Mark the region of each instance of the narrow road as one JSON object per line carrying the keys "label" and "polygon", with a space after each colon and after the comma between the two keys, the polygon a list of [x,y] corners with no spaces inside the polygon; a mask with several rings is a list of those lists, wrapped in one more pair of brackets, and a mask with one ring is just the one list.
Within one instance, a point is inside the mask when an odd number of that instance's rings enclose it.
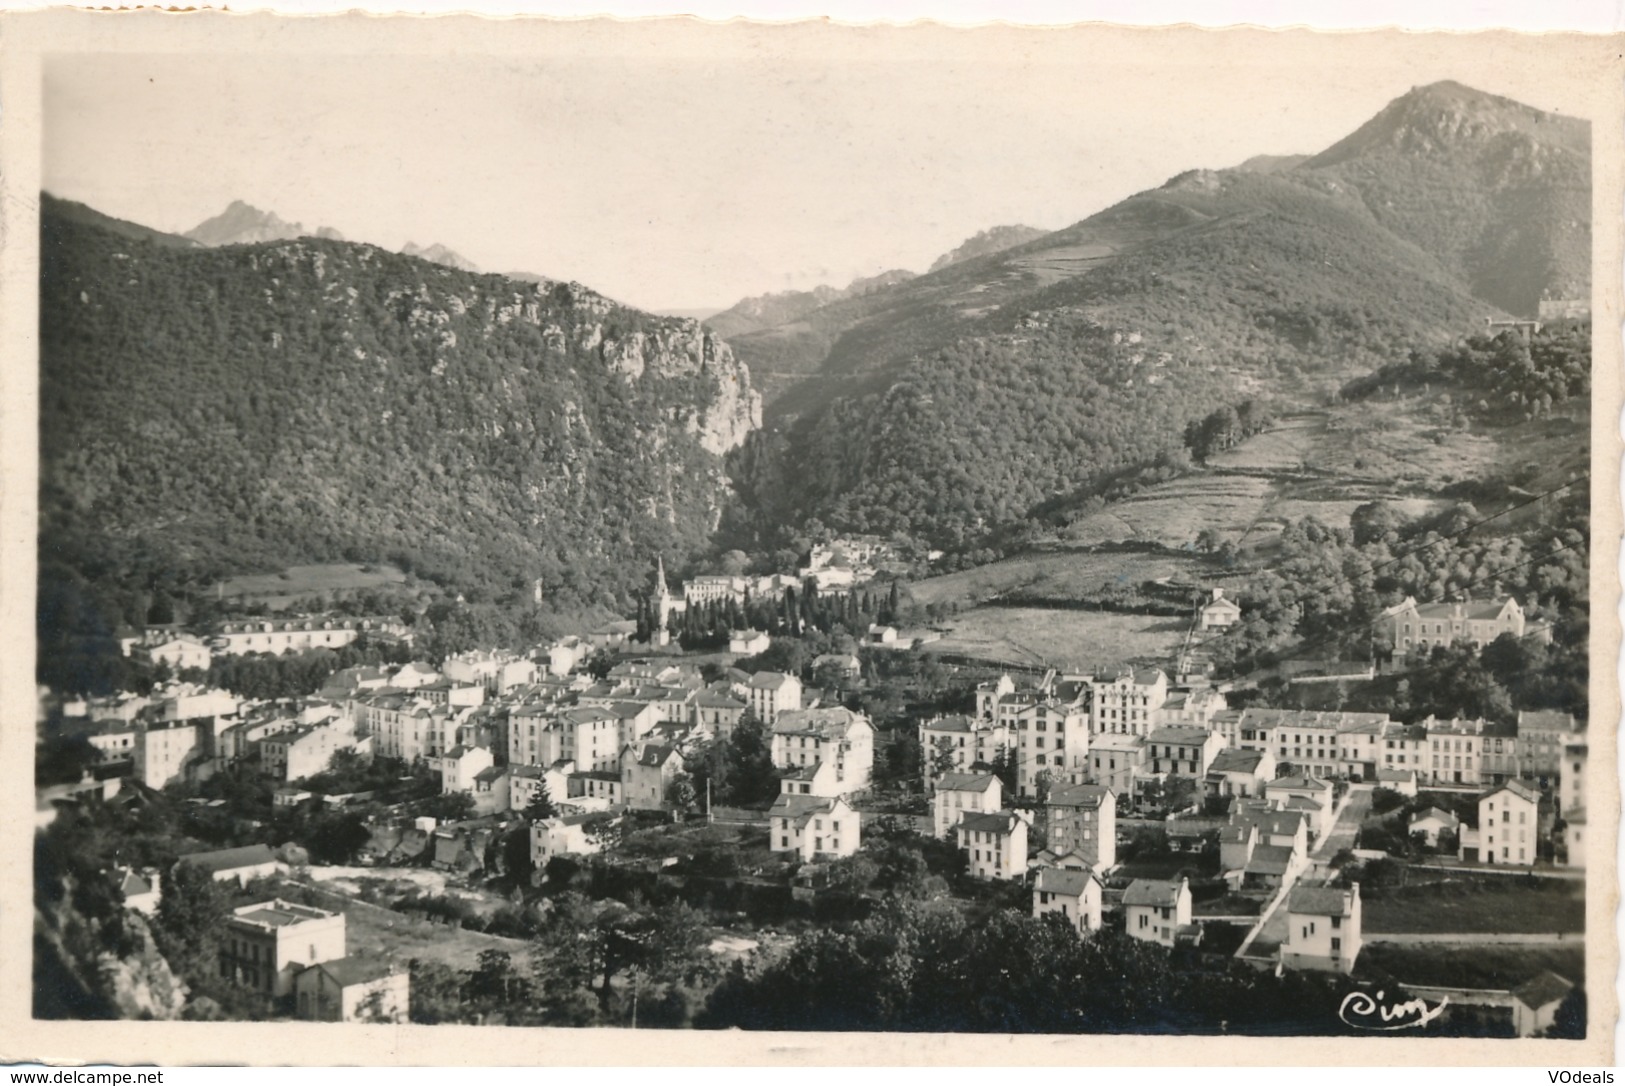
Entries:
{"label": "narrow road", "polygon": [[1585,938],[1583,931],[1563,933],[1365,933],[1362,940],[1366,944],[1420,945],[1424,944],[1469,947],[1539,945],[1567,945],[1584,946]]}
{"label": "narrow road", "polygon": [[1330,861],[1342,848],[1352,848],[1360,825],[1370,808],[1372,793],[1370,786],[1354,785],[1345,795],[1337,811],[1333,827],[1310,853],[1310,862],[1306,867],[1284,879],[1279,891],[1266,905],[1257,923],[1237,950],[1236,957],[1243,957],[1257,942],[1270,952],[1285,940],[1287,933],[1287,916],[1284,904],[1297,879],[1305,874],[1322,879],[1330,870]]}

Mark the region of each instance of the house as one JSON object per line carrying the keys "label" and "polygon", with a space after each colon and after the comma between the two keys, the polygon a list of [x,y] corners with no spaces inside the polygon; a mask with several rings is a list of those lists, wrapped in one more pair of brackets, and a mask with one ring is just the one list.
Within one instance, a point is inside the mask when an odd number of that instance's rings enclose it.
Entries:
{"label": "house", "polygon": [[1520,782],[1509,782],[1481,796],[1478,801],[1478,827],[1462,827],[1460,834],[1460,858],[1464,861],[1476,861],[1488,864],[1532,865],[1537,857],[1537,843],[1539,839],[1539,794]]}
{"label": "house", "polygon": [[565,797],[563,801],[553,796],[555,805],[563,809],[564,805],[582,799],[599,801],[609,806],[621,806],[625,803],[624,781],[619,770],[579,771],[570,773],[567,778]]}
{"label": "house", "polygon": [[1102,732],[1145,736],[1152,730],[1160,719],[1159,715],[1168,694],[1167,675],[1159,669],[1121,669],[1111,679],[1096,679],[1091,682],[1093,705],[1090,721],[1091,730],[1097,734]]}
{"label": "house", "polygon": [[1264,784],[1274,777],[1275,763],[1273,754],[1267,750],[1222,749],[1214,756],[1205,778],[1207,795],[1250,797],[1260,795]]}
{"label": "house", "polygon": [[280,866],[267,844],[257,844],[238,848],[191,853],[180,856],[176,863],[190,865],[206,872],[216,881],[234,879],[244,886],[254,879],[275,874]]}
{"label": "house", "polygon": [[1558,779],[1562,764],[1564,747],[1579,740],[1580,731],[1572,714],[1559,711],[1544,710],[1540,711],[1519,711],[1516,732],[1522,759],[1521,767],[1523,774],[1536,780],[1542,788],[1549,786]]}
{"label": "house", "polygon": [[1308,776],[1286,776],[1267,782],[1264,788],[1264,796],[1281,809],[1300,811],[1304,814],[1311,842],[1321,839],[1331,829],[1335,819],[1335,788],[1332,782]]}
{"label": "house", "polygon": [[1559,814],[1585,806],[1585,772],[1588,755],[1588,745],[1583,742],[1565,743],[1563,750],[1563,761],[1559,777]]}
{"label": "house", "polygon": [[1481,649],[1505,632],[1521,639],[1525,632],[1525,615],[1514,598],[1490,601],[1466,601],[1420,604],[1411,596],[1402,603],[1382,613],[1396,657],[1416,655],[1425,657],[1435,647],[1452,645],[1459,641],[1470,643],[1476,649]]}
{"label": "house", "polygon": [[801,709],[802,685],[799,679],[793,675],[764,671],[752,675],[748,688],[749,705],[758,719],[771,726],[776,720],[781,712]]}
{"label": "house", "polygon": [[155,869],[137,869],[126,867],[115,867],[111,873],[113,881],[122,896],[125,907],[142,913],[150,917],[155,916],[162,894],[159,872]]}
{"label": "house", "polygon": [[1097,733],[1091,736],[1087,760],[1089,781],[1108,788],[1118,795],[1132,796],[1136,790],[1137,783],[1147,772],[1146,740],[1142,736],[1107,733]]}
{"label": "house", "polygon": [[147,647],[145,653],[153,665],[166,664],[174,672],[193,669],[208,670],[212,659],[212,652],[205,643],[188,635],[181,635]]}
{"label": "house", "polygon": [[1285,968],[1318,970],[1350,974],[1362,947],[1360,891],[1357,881],[1346,890],[1328,886],[1295,885],[1289,893],[1286,905],[1287,919],[1287,938],[1280,948],[1280,962]]}
{"label": "house", "polygon": [[888,625],[872,624],[868,627],[867,638],[868,643],[882,645],[896,645],[898,641],[898,632],[896,628]]}
{"label": "house", "polygon": [[697,693],[694,700],[695,721],[701,728],[709,731],[719,739],[726,739],[731,735],[748,707],[746,703],[730,694],[708,688]]}
{"label": "house", "polygon": [[494,755],[486,747],[457,745],[436,760],[441,779],[441,794],[449,794],[461,792],[470,793],[474,791],[477,776],[494,765]]}
{"label": "house", "polygon": [[1204,779],[1212,760],[1224,746],[1224,737],[1205,728],[1188,725],[1164,725],[1151,730],[1146,737],[1146,746],[1151,774],[1186,777],[1200,781]]}
{"label": "house", "polygon": [[568,675],[584,662],[594,651],[593,645],[580,637],[572,635],[564,638],[547,647],[546,651],[548,672],[553,676],[560,677]]}
{"label": "house", "polygon": [[1235,601],[1226,597],[1222,588],[1214,587],[1212,591],[1211,598],[1198,609],[1198,623],[1200,631],[1204,633],[1228,629],[1240,620],[1241,608]]}
{"label": "house", "polygon": [[1302,864],[1302,857],[1287,846],[1267,844],[1259,844],[1253,850],[1252,855],[1243,871],[1243,885],[1254,888],[1273,889],[1279,888]]}
{"label": "house", "polygon": [[594,628],[587,636],[594,649],[609,649],[620,648],[632,640],[637,630],[637,622],[626,620],[614,620]]}
{"label": "house", "polygon": [[1025,877],[1028,860],[1028,816],[1025,812],[997,811],[965,815],[955,828],[958,848],[967,856],[969,874],[977,878],[1013,880]]}
{"label": "house", "polygon": [[477,816],[489,816],[503,813],[511,810],[511,777],[507,768],[493,765],[478,772],[474,777],[471,790],[474,801],[473,813]]}
{"label": "house", "polygon": [[184,779],[206,758],[207,749],[201,724],[176,723],[166,727],[151,726],[136,733],[133,753],[134,777],[151,788],[160,789],[172,782]]}
{"label": "house", "polygon": [[1039,918],[1057,913],[1082,935],[1098,931],[1102,921],[1102,888],[1099,879],[1086,867],[1042,867],[1037,871],[1033,888],[1033,918]]}
{"label": "house", "polygon": [[602,812],[593,812],[566,815],[535,821],[530,828],[531,859],[537,869],[543,868],[552,857],[562,855],[588,855],[600,852],[617,834],[619,822],[619,815]]}
{"label": "house", "polygon": [[543,793],[555,805],[569,794],[568,776],[575,769],[572,762],[557,762],[547,767],[528,765],[507,767],[509,809],[518,812],[526,811]]}
{"label": "house", "polygon": [[1240,821],[1221,827],[1219,833],[1220,859],[1220,871],[1230,882],[1239,883],[1243,879],[1245,871],[1259,842],[1261,835],[1258,823],[1250,821]]}
{"label": "house", "polygon": [[1115,866],[1116,826],[1116,794],[1109,788],[1095,784],[1076,784],[1053,788],[1046,802],[1050,849],[1057,853],[1075,852],[1097,873]]}
{"label": "house", "polygon": [[294,979],[297,1016],[302,1020],[336,1022],[403,1023],[407,1021],[410,1002],[410,979],[408,970],[384,961],[359,957],[346,957],[305,967]]}
{"label": "house", "polygon": [[325,616],[295,616],[275,619],[259,618],[246,621],[224,623],[216,629],[213,644],[222,653],[234,655],[252,653],[279,654],[321,648],[336,649],[352,643],[368,625],[367,620],[334,618]]}
{"label": "house", "polygon": [[272,795],[272,806],[289,808],[296,807],[314,797],[312,793],[305,789],[294,786],[285,785],[275,790]]}
{"label": "house", "polygon": [[1392,769],[1385,767],[1379,767],[1374,774],[1374,782],[1377,787],[1386,788],[1408,798],[1415,798],[1419,791],[1416,771],[1412,769]]}
{"label": "house", "polygon": [[870,788],[874,757],[874,730],[865,715],[840,707],[782,711],[772,725],[772,758],[774,765],[782,769],[802,768],[820,762],[830,763],[835,769],[831,795],[850,795]]}
{"label": "house", "polygon": [[729,645],[729,652],[742,655],[755,655],[767,650],[772,640],[765,632],[752,629],[730,632]]}
{"label": "house", "polygon": [[267,737],[260,743],[261,769],[276,780],[286,782],[298,781],[326,770],[335,753],[353,745],[355,737],[352,727],[337,723],[295,727]]}
{"label": "house", "polygon": [[861,832],[861,817],[840,797],[793,796],[781,793],[768,810],[771,851],[791,854],[802,862],[811,862],[820,858],[836,858],[853,855],[859,848]]}
{"label": "house", "polygon": [[787,795],[818,796],[832,796],[841,794],[836,776],[834,763],[818,761],[812,763],[779,770],[780,792]]}
{"label": "house", "polygon": [[996,812],[1002,808],[1003,791],[1001,779],[991,773],[947,773],[938,778],[932,799],[933,835],[943,839],[966,815]]}
{"label": "house", "polygon": [[[1160,711],[1160,723],[1164,725],[1184,724],[1208,730],[1217,730],[1215,725],[1218,715],[1228,711],[1228,700],[1224,692],[1211,687],[1170,691]],[[1231,745],[1227,737],[1225,745]]]}
{"label": "house", "polygon": [[515,688],[533,683],[536,679],[537,669],[534,661],[502,652],[472,651],[447,657],[442,668],[446,679],[462,686],[477,685],[482,687],[487,695],[495,697]]}
{"label": "house", "polygon": [[297,973],[309,966],[345,957],[346,951],[345,914],[276,899],[235,908],[227,919],[219,940],[218,976],[276,997],[290,993]]}
{"label": "house", "polygon": [[1136,879],[1125,889],[1122,902],[1125,913],[1125,931],[1132,937],[1171,947],[1174,943],[1176,930],[1191,924],[1192,898],[1187,879],[1175,881]]}
{"label": "house", "polygon": [[1009,749],[1011,738],[1010,727],[996,721],[975,719],[962,715],[950,715],[921,722],[918,727],[924,770],[925,786],[929,791],[935,778],[943,769],[938,763],[945,758],[952,762],[952,772],[971,772],[975,765],[991,766],[1002,752]]}
{"label": "house", "polygon": [[627,746],[622,755],[621,769],[625,804],[634,810],[669,810],[667,796],[671,784],[685,769],[684,758],[675,745],[645,741]]}
{"label": "house", "polygon": [[837,675],[844,681],[856,680],[861,675],[861,662],[856,655],[827,653],[813,657],[811,668],[815,677],[822,673]]}
{"label": "house", "polygon": [[1566,865],[1573,867],[1585,867],[1584,842],[1586,819],[1585,808],[1575,808],[1564,815],[1565,825]]}
{"label": "house", "polygon": [[1512,991],[1514,1026],[1518,1037],[1531,1037],[1547,1029],[1553,1024],[1557,1010],[1573,989],[1573,983],[1547,969]]}
{"label": "house", "polygon": [[1409,834],[1423,834],[1428,847],[1439,847],[1441,833],[1455,834],[1459,833],[1460,819],[1454,814],[1436,807],[1430,807],[1412,816],[1408,826]]}

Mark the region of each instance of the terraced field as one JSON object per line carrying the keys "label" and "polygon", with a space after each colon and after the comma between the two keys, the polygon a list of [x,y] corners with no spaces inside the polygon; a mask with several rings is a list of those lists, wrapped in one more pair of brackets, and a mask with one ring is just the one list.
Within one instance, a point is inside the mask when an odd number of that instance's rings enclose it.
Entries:
{"label": "terraced field", "polygon": [[950,631],[939,641],[926,645],[926,651],[1024,665],[1103,672],[1118,666],[1152,663],[1165,667],[1182,642],[1190,622],[1181,618],[1059,609],[987,606],[965,612],[944,625]]}

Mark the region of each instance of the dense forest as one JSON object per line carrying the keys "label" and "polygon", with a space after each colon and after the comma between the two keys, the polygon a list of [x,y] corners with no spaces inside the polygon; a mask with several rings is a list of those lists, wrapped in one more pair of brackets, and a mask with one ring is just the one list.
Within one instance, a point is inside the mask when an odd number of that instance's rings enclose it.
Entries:
{"label": "dense forest", "polygon": [[365,246],[317,239],[189,251],[113,232],[82,216],[57,216],[48,204],[41,223],[41,560],[43,595],[62,611],[96,612],[105,625],[143,621],[136,593],[202,586],[228,572],[273,569],[304,560],[385,561],[479,601],[526,596],[538,577],[553,608],[627,607],[655,552],[680,561],[705,549],[726,489],[720,454],[755,423],[756,395],[726,345],[687,322],[630,311],[574,284],[530,284],[466,273]]}

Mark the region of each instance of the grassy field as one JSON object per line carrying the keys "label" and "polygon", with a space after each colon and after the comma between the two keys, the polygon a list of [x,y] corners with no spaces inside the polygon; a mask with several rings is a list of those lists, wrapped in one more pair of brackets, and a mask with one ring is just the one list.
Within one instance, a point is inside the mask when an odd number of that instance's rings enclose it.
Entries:
{"label": "grassy field", "polygon": [[1155,553],[1098,552],[1078,547],[1061,545],[1054,548],[1031,552],[977,568],[931,578],[910,585],[912,597],[922,605],[947,601],[977,603],[1006,592],[1020,591],[1058,599],[1088,599],[1105,585],[1135,585],[1145,581],[1169,578],[1207,583],[1212,567],[1198,557]]}
{"label": "grassy field", "polygon": [[366,566],[354,564],[322,564],[291,567],[283,573],[242,575],[225,580],[220,589],[225,596],[260,601],[274,609],[284,607],[297,599],[317,594],[377,588],[403,584],[406,579],[404,572],[390,566]]}
{"label": "grassy field", "polygon": [[950,630],[941,640],[925,646],[928,652],[958,654],[1019,664],[1077,667],[1097,672],[1117,665],[1152,661],[1165,663],[1180,647],[1190,622],[1182,618],[1057,609],[986,606],[961,613],[944,625]]}
{"label": "grassy field", "polygon": [[323,908],[341,908],[346,917],[346,941],[349,954],[389,958],[403,963],[415,958],[440,962],[457,969],[474,969],[480,952],[489,949],[504,950],[520,961],[528,951],[528,941],[468,931],[427,920],[415,919],[386,908],[369,904],[336,892],[329,887],[318,887],[318,900]]}
{"label": "grassy field", "polygon": [[1540,879],[1531,887],[1518,878],[1497,876],[1471,881],[1454,881],[1390,890],[1381,896],[1373,894],[1363,899],[1363,929],[1368,935],[1379,933],[1583,933],[1585,926],[1584,884],[1576,880]]}
{"label": "grassy field", "polygon": [[1583,945],[1561,946],[1475,947],[1470,954],[1461,953],[1461,948],[1423,945],[1409,946],[1369,944],[1362,949],[1353,973],[1357,978],[1381,981],[1390,979],[1402,983],[1448,987],[1507,989],[1520,985],[1545,969],[1580,985],[1584,981],[1585,953]]}

